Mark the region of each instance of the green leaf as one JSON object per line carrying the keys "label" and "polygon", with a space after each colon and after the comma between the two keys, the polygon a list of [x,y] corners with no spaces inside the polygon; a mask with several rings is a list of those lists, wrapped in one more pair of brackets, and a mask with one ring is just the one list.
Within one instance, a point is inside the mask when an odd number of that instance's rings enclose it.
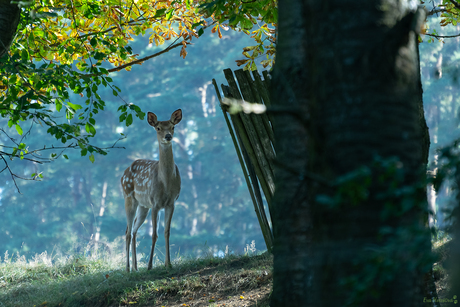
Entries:
{"label": "green leaf", "polygon": [[29,58],[29,54],[28,54],[27,50],[23,49],[21,52],[21,58],[23,62],[27,62]]}
{"label": "green leaf", "polygon": [[96,52],[94,56],[94,59],[98,60],[102,60],[105,59],[106,55],[104,53],[100,52]]}
{"label": "green leaf", "polygon": [[137,112],[137,116],[141,119],[139,120],[144,120],[145,116],[145,113],[143,112]]}
{"label": "green leaf", "polygon": [[132,114],[129,114],[126,119],[126,125],[127,127],[131,125],[133,122],[133,118]]}
{"label": "green leaf", "polygon": [[89,157],[89,159],[93,164],[95,160],[94,154],[91,154]]}
{"label": "green leaf", "polygon": [[23,133],[23,131],[21,127],[17,124],[16,123],[15,127],[19,135],[22,135]]}
{"label": "green leaf", "polygon": [[127,113],[125,112],[121,114],[119,118],[119,121],[122,122],[127,118]]}
{"label": "green leaf", "polygon": [[160,17],[163,16],[163,15],[166,10],[167,9],[161,9],[157,10],[154,16],[156,19],[156,17]]}
{"label": "green leaf", "polygon": [[75,104],[68,102],[67,103],[72,109],[76,111],[76,110],[81,109],[82,109],[82,106],[78,105],[79,104]]}
{"label": "green leaf", "polygon": [[67,155],[64,154],[63,156],[65,159],[69,159]]}
{"label": "green leaf", "polygon": [[62,108],[62,103],[61,103],[58,101],[56,101],[56,109],[59,113]]}
{"label": "green leaf", "polygon": [[192,27],[190,28],[194,29],[198,26],[202,25],[203,23],[203,21],[200,21],[200,22],[192,24]]}
{"label": "green leaf", "polygon": [[85,130],[93,136],[96,134],[96,130],[92,124],[90,123],[86,123],[85,126]]}

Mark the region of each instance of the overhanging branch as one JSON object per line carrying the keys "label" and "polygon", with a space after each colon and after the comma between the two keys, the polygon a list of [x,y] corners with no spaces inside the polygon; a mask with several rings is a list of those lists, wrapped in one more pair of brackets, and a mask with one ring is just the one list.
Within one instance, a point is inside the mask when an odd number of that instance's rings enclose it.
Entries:
{"label": "overhanging branch", "polygon": [[445,12],[447,11],[445,7],[441,7],[439,8],[434,8],[431,10],[427,12],[427,16],[432,16],[432,15],[440,13]]}
{"label": "overhanging branch", "polygon": [[[110,69],[107,70],[109,73],[119,71],[125,68],[136,64],[140,64],[148,60],[158,56],[171,50],[178,47],[183,46],[183,42],[185,42],[185,44],[191,44],[191,43],[184,40],[184,41],[181,42],[173,45],[168,46],[167,48],[161,51],[146,57],[133,61],[117,67]],[[94,76],[97,74],[86,74],[88,75],[83,75],[86,76]]]}
{"label": "overhanging branch", "polygon": [[460,5],[457,1],[453,0],[448,0],[458,9],[460,9]]}
{"label": "overhanging branch", "polygon": [[458,37],[460,36],[460,32],[459,34],[451,35],[439,35],[424,33],[426,34],[422,34],[425,35],[437,38],[453,38]]}

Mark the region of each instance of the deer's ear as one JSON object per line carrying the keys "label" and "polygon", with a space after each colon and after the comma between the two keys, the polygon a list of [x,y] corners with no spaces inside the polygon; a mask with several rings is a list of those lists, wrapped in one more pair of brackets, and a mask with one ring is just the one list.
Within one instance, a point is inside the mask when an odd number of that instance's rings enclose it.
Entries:
{"label": "deer's ear", "polygon": [[179,123],[181,121],[182,117],[182,113],[181,109],[177,109],[179,110],[174,111],[171,116],[170,121],[175,125]]}
{"label": "deer's ear", "polygon": [[157,122],[157,117],[154,113],[150,112],[148,112],[147,120],[150,125],[154,127],[157,125],[158,121]]}

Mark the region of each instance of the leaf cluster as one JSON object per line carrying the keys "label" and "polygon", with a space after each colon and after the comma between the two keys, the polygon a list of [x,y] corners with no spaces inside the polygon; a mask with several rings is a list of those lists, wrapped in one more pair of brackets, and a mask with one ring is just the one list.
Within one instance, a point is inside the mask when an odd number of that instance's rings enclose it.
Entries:
{"label": "leaf cluster", "polygon": [[277,1],[272,0],[252,1],[246,1],[234,0],[230,1],[218,0],[212,1],[204,1],[199,7],[209,16],[219,23],[213,28],[213,32],[218,31],[221,38],[220,27],[226,29],[229,27],[233,29],[242,31],[253,38],[257,44],[244,48],[243,53],[246,59],[237,60],[237,66],[245,65],[244,70],[257,70],[255,60],[264,55],[266,59],[260,62],[264,68],[274,65],[274,59],[276,40],[276,28],[278,16],[277,7]]}
{"label": "leaf cluster", "polygon": [[[31,134],[34,123],[47,128],[47,132],[64,144],[60,149],[75,148],[80,150],[83,157],[89,154],[89,159],[94,163],[96,153],[106,155],[109,148],[102,148],[91,144],[91,138],[96,135],[97,125],[94,115],[105,109],[105,103],[99,94],[101,87],[110,87],[114,96],[119,96],[120,90],[113,82],[109,74],[122,68],[130,70],[133,63],[141,63],[129,44],[138,35],[149,35],[149,42],[160,46],[169,40],[176,42],[182,40],[180,56],[186,57],[186,42],[198,36],[197,27],[205,24],[194,3],[188,0],[184,1],[111,0],[102,2],[95,0],[38,0],[34,1],[21,1],[21,21],[18,27],[15,39],[8,53],[0,59],[0,116],[8,121],[8,128],[14,127],[20,138],[18,142],[11,132],[1,130],[16,146],[2,146],[1,156],[6,166],[2,171],[8,168],[14,180],[15,175],[9,168],[5,156],[11,159],[18,157],[22,159],[30,154],[35,162],[47,162],[62,155],[53,151],[49,159],[37,155],[39,151],[50,149],[54,151],[56,147],[41,148],[32,150],[23,142],[25,135]],[[133,114],[142,119],[145,115],[138,106],[126,102],[120,97],[123,103],[119,109],[122,113],[119,119],[128,126],[132,124]],[[85,100],[74,103],[75,93]],[[57,115],[61,113],[65,113],[65,120],[61,120]],[[108,69],[109,64],[120,68]],[[30,124],[29,128],[25,129],[26,124]]]}

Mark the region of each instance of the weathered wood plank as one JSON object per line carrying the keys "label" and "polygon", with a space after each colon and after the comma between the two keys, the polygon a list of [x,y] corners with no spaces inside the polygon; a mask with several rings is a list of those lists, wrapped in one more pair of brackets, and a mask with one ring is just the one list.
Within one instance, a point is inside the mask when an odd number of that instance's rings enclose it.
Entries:
{"label": "weathered wood plank", "polygon": [[[247,118],[247,122],[243,122],[249,134],[253,133],[252,138],[250,137],[259,164],[272,192],[271,196],[273,196],[275,187],[274,182],[274,175],[273,171],[274,167],[272,163],[275,157],[272,145],[269,139],[261,118],[258,114],[254,114],[241,114],[243,118]],[[255,98],[246,73],[241,69],[234,72],[239,84],[243,99],[249,102],[255,102]]]}
{"label": "weathered wood plank", "polygon": [[[242,146],[242,142],[238,132],[234,130],[228,118],[226,110],[226,106],[223,105],[216,81],[213,78],[212,82],[215,88],[218,99],[228,128],[241,166],[254,207],[264,238],[268,252],[271,253],[273,244],[273,234],[270,228],[265,212],[262,199],[255,172],[251,162],[246,151]],[[248,175],[248,171],[252,179],[251,181]],[[238,138],[238,142],[235,136],[235,134]],[[243,154],[242,156],[241,150]]]}
{"label": "weathered wood plank", "polygon": [[[239,133],[241,137],[243,144],[247,151],[253,165],[268,204],[271,206],[272,195],[274,194],[274,181],[269,185],[258,162],[255,151],[252,144],[257,144],[255,140],[253,141],[256,137],[256,133],[250,122],[246,117],[242,116],[247,114],[242,113],[231,115],[232,121],[236,129]],[[233,72],[229,69],[225,69],[224,74],[229,86],[232,97],[239,100],[242,100],[242,96],[239,90],[233,75]],[[260,144],[258,150],[261,151]],[[252,126],[252,130],[250,129]]]}
{"label": "weathered wood plank", "polygon": [[[264,96],[268,97],[268,93],[264,86],[258,86],[257,81],[257,77],[253,80],[249,72],[250,71],[245,71],[247,80],[248,80],[251,87],[252,92],[255,98],[255,102],[260,104],[264,104]],[[275,141],[273,130],[266,112],[265,113],[259,114],[265,127],[266,132],[273,145]],[[257,71],[253,71],[253,76],[258,76],[260,81],[260,76]],[[275,155],[272,147],[273,155],[273,160]]]}

